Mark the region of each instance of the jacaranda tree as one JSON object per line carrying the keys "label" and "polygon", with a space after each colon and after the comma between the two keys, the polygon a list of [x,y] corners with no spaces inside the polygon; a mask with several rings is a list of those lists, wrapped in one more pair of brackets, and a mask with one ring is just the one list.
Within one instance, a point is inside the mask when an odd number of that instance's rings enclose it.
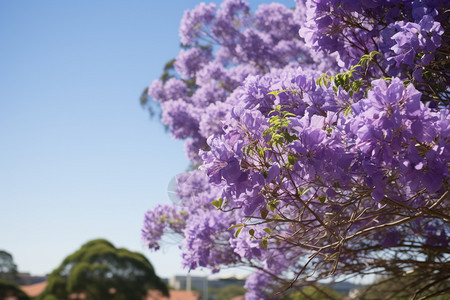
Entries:
{"label": "jacaranda tree", "polygon": [[450,96],[450,34],[448,1],[430,0],[382,0],[370,1],[328,0],[296,1],[295,10],[276,3],[260,5],[253,14],[244,0],[226,0],[219,6],[203,3],[184,14],[180,28],[182,50],[162,77],[151,84],[148,90],[149,98],[156,100],[162,108],[162,120],[176,139],[186,139],[186,152],[196,169],[177,177],[178,204],[160,205],[146,213],[141,236],[149,248],[158,250],[163,234],[178,234],[182,237],[183,263],[186,268],[206,267],[215,271],[228,266],[251,266],[256,270],[246,281],[247,299],[263,299],[281,297],[280,293],[291,287],[298,289],[328,278],[346,278],[357,275],[377,274],[389,278],[396,277],[412,297],[423,298],[442,295],[450,291],[449,206],[450,120],[448,107]]}

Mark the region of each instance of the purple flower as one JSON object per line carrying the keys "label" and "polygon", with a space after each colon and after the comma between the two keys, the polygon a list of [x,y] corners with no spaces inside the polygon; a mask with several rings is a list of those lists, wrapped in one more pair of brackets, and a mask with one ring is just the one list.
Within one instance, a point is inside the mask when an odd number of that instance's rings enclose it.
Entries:
{"label": "purple flower", "polygon": [[144,224],[141,231],[141,236],[143,241],[147,247],[154,250],[158,250],[160,246],[160,241],[164,233],[170,230],[177,232],[181,232],[184,228],[186,224],[187,213],[183,211],[178,207],[166,205],[158,205],[153,209],[146,212],[144,219]]}
{"label": "purple flower", "polygon": [[[439,213],[449,207],[445,201],[433,208],[448,188],[450,151],[450,120],[448,107],[445,68],[440,67],[450,40],[443,34],[447,15],[441,1],[423,1],[379,0],[372,1],[328,0],[296,1],[298,7],[292,11],[279,4],[261,5],[252,16],[245,0],[226,0],[217,11],[215,6],[202,4],[185,14],[180,31],[183,43],[191,44],[180,52],[175,65],[178,75],[166,82],[156,80],[149,89],[149,95],[161,103],[162,119],[176,139],[186,139],[185,148],[189,159],[200,168],[177,177],[176,208],[158,208],[147,213],[142,235],[149,247],[158,248],[163,233],[174,232],[180,234],[184,265],[188,268],[209,267],[215,272],[222,266],[249,264],[267,272],[258,271],[247,279],[247,299],[273,299],[273,292],[281,289],[278,280],[288,282],[302,268],[311,280],[326,278],[339,252],[338,275],[354,275],[353,270],[364,272],[372,269],[374,260],[382,267],[388,263],[396,249],[411,244],[419,246],[408,249],[411,256],[422,257],[424,249],[448,247],[448,231]],[[337,86],[336,81],[326,84],[315,81],[324,73],[331,76],[349,71],[353,74]],[[237,238],[228,227],[241,223],[243,228]],[[354,66],[369,54],[371,59],[367,65]],[[403,219],[397,226],[380,227]],[[303,265],[309,257],[313,258],[309,265]],[[305,284],[301,273],[298,283]],[[431,98],[437,102],[424,103]]]}
{"label": "purple flower", "polygon": [[161,106],[163,110],[162,118],[162,122],[167,125],[168,125],[170,129],[173,136],[177,138],[186,138],[195,134],[198,130],[198,123],[199,113],[197,109],[190,104],[182,100],[171,100],[164,102]]}
{"label": "purple flower", "polygon": [[210,178],[210,181],[217,184],[221,182],[222,179],[226,180],[229,184],[234,183],[243,176],[245,176],[245,174],[241,172],[238,157],[236,157],[234,152],[232,146],[225,142],[223,136],[220,137],[208,139],[208,143],[211,148],[211,151],[204,153],[203,159],[204,159],[204,168]]}
{"label": "purple flower", "polygon": [[184,14],[182,20],[181,19],[180,32],[181,42],[186,45],[190,45],[194,39],[198,38],[203,26],[210,24],[214,18],[216,7],[214,3],[207,5],[205,3],[201,3],[192,10],[187,10]]}
{"label": "purple flower", "polygon": [[195,77],[196,73],[205,65],[211,60],[211,52],[197,48],[192,48],[187,50],[181,50],[179,54],[176,59],[174,66],[176,71],[180,74],[185,78],[189,79]]}
{"label": "purple flower", "polygon": [[154,80],[148,89],[148,95],[152,98],[160,102],[163,102],[167,100],[168,99],[168,95],[167,97],[162,80],[158,79],[156,80]]}

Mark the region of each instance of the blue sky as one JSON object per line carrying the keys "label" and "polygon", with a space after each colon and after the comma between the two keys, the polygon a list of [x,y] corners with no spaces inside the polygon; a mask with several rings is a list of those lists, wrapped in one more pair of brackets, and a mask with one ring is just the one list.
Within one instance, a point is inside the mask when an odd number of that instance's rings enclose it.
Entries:
{"label": "blue sky", "polygon": [[[186,273],[180,266],[179,250],[173,245],[158,253],[145,250],[140,239],[140,229],[145,211],[159,203],[169,202],[166,188],[173,177],[187,169],[189,163],[184,154],[182,141],[174,141],[157,120],[150,120],[148,114],[139,104],[139,97],[143,89],[160,75],[165,63],[177,55],[179,48],[178,25],[185,9],[192,8],[201,1],[185,0],[145,1],[132,0],[64,1],[14,1],[0,0],[0,248],[11,253],[20,271],[42,274],[49,273],[61,263],[64,258],[90,239],[105,238],[117,246],[143,252],[151,261],[159,275],[165,277]],[[294,1],[279,1],[290,6],[294,6]],[[251,5],[269,2],[254,0]]]}

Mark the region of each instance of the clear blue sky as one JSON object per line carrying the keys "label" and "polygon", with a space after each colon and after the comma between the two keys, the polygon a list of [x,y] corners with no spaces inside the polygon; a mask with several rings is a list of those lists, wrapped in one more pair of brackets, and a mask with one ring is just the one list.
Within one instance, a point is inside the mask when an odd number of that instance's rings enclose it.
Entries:
{"label": "clear blue sky", "polygon": [[[139,97],[143,89],[159,76],[165,63],[177,55],[179,48],[178,26],[184,10],[195,6],[199,1],[190,0],[140,1],[136,0],[68,1],[49,0],[29,1],[0,0],[0,248],[11,253],[19,269],[34,274],[47,274],[58,266],[64,258],[90,239],[105,238],[117,246],[143,252],[151,261],[159,275],[165,277],[185,273],[180,266],[179,251],[175,245],[162,252],[155,253],[145,250],[140,239],[140,230],[145,211],[159,203],[168,203],[167,186],[172,178],[187,169],[189,163],[184,154],[182,141],[174,141],[157,120],[150,120],[148,113],[139,106]],[[271,1],[249,1],[254,6]],[[280,1],[293,7],[295,1]]]}

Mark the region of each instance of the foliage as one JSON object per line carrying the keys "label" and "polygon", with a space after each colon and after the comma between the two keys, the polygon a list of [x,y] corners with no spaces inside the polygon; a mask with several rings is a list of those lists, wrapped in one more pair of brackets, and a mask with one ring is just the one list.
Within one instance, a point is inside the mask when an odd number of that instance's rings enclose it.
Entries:
{"label": "foliage", "polygon": [[208,294],[211,295],[208,299],[223,300],[228,300],[233,298],[234,297],[238,296],[243,295],[246,293],[246,289],[241,286],[232,284],[234,285],[228,285],[224,287],[220,288],[209,288],[208,290]]}
{"label": "foliage", "polygon": [[3,250],[0,250],[0,279],[4,279],[6,280],[13,281],[17,279],[17,267],[14,262],[13,258],[11,254]]}
{"label": "foliage", "polygon": [[180,28],[182,48],[173,65],[176,73],[154,81],[148,89],[149,96],[161,104],[163,122],[175,138],[186,140],[186,154],[200,168],[179,176],[177,192],[180,202],[176,205],[161,205],[146,213],[142,236],[149,248],[158,250],[162,235],[169,233],[182,235],[183,265],[189,269],[208,267],[214,272],[225,266],[251,266],[256,271],[246,281],[247,299],[277,297],[288,288],[302,289],[332,275],[341,279],[357,275],[378,274],[402,278],[408,272],[408,284],[420,278],[422,285],[408,291],[409,296],[422,297],[448,292],[450,253],[448,246],[450,211],[449,202],[450,118],[449,114],[450,12],[443,1],[414,0],[368,1],[331,0],[297,1],[294,11],[276,3],[260,5],[253,15],[245,0],[225,0],[220,6],[201,4],[184,14]]}
{"label": "foliage", "polygon": [[343,296],[338,293],[331,288],[323,286],[319,286],[313,285],[314,286],[309,286],[299,291],[295,291],[291,293],[290,294],[288,298],[290,300],[321,300],[325,299],[334,300],[339,300],[343,299]]}
{"label": "foliage", "polygon": [[18,286],[14,283],[7,280],[1,279],[0,280],[0,299],[9,299],[9,297],[17,297],[14,299],[21,300],[29,300],[29,297],[21,290],[19,286]]}
{"label": "foliage", "polygon": [[[359,293],[358,298],[364,300],[390,299],[397,300],[407,300],[411,299],[411,296],[422,289],[428,289],[429,299],[436,300],[443,300],[448,298],[448,293],[443,294],[441,291],[450,288],[450,283],[448,280],[444,280],[438,285],[427,287],[429,283],[429,279],[421,276],[416,276],[419,274],[409,273],[410,274],[405,274],[401,277],[392,277],[384,276],[379,278],[371,285]],[[431,277],[433,272],[430,272]]]}
{"label": "foliage", "polygon": [[131,252],[123,248],[116,248],[108,241],[100,239],[90,241],[85,244],[77,251],[66,258],[59,267],[52,272],[48,278],[48,284],[45,290],[38,298],[44,300],[55,298],[58,299],[67,299],[68,295],[79,294],[83,294],[87,299],[98,300],[108,299],[139,300],[146,294],[148,289],[157,289],[168,295],[167,287],[155,273],[153,268],[149,261],[141,254],[136,252]]}

